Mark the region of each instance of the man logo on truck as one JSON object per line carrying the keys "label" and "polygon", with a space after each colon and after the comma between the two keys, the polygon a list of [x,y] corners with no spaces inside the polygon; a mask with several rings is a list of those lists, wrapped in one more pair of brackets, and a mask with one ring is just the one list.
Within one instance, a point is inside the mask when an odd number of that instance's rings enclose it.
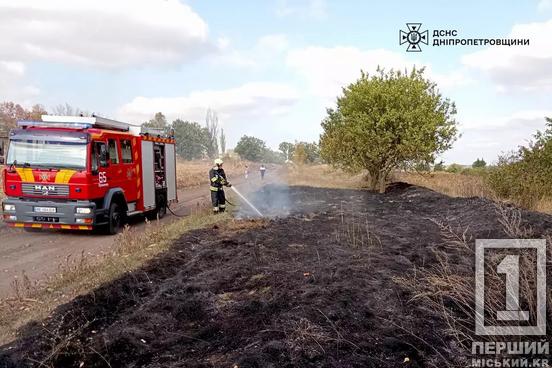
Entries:
{"label": "man logo on truck", "polygon": [[37,185],[34,186],[35,191],[38,191],[42,192],[43,195],[48,195],[49,192],[55,192],[56,190],[55,186]]}

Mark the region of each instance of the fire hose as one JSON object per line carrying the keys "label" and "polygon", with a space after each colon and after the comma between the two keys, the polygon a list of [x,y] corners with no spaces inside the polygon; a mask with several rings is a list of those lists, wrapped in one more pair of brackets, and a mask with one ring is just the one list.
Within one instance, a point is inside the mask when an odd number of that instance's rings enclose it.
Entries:
{"label": "fire hose", "polygon": [[[244,196],[233,186],[230,186],[234,192],[260,216],[263,217],[263,214]],[[174,212],[167,203],[167,208],[171,214],[177,217],[186,217],[186,215],[179,215]],[[234,204],[226,199],[226,203],[232,206],[237,206]]]}

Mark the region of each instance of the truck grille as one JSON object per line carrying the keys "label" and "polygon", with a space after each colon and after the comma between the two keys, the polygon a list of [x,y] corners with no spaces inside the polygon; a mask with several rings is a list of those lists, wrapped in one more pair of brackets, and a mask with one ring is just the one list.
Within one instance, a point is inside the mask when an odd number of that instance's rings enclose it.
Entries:
{"label": "truck grille", "polygon": [[38,196],[64,197],[69,196],[69,185],[64,185],[42,184],[22,183],[22,190],[24,194]]}

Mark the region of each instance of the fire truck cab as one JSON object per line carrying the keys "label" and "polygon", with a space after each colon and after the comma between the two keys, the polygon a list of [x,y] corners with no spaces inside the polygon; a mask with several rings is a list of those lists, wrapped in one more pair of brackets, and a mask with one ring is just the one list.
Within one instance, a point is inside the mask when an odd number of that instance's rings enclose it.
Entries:
{"label": "fire truck cab", "polygon": [[18,128],[11,131],[9,135],[10,144],[3,173],[5,198],[2,204],[3,220],[11,227],[58,229],[90,230],[101,227],[111,234],[117,233],[129,216],[144,214],[159,218],[164,216],[168,205],[177,201],[175,141],[172,137],[164,136],[158,131],[154,132],[143,130],[139,133],[132,132],[136,126],[100,117],[60,116],[42,115],[42,121],[18,121]]}

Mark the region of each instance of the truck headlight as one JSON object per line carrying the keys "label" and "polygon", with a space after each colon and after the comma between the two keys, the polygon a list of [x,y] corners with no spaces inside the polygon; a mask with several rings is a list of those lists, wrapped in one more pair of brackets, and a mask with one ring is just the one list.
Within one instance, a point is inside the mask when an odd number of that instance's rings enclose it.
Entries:
{"label": "truck headlight", "polygon": [[3,204],[3,211],[14,211],[16,210],[15,205],[11,204]]}
{"label": "truck headlight", "polygon": [[93,209],[89,208],[77,207],[76,209],[76,213],[79,214],[91,214],[92,210]]}

